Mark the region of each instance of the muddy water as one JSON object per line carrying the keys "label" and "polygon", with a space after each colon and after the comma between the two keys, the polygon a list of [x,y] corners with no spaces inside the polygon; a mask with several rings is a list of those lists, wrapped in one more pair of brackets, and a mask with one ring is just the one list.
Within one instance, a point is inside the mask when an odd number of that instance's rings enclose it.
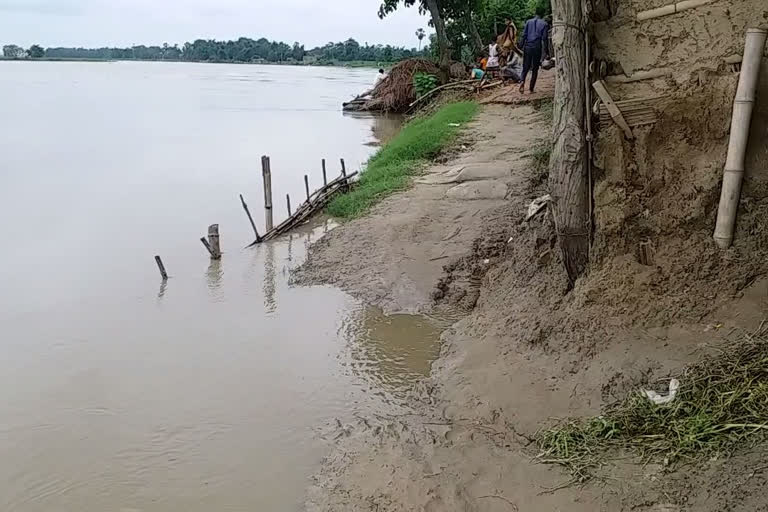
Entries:
{"label": "muddy water", "polygon": [[[333,226],[325,222],[271,244],[244,249],[253,237],[236,195],[243,192],[262,226],[258,156],[271,154],[276,198],[303,193],[302,175],[310,170],[319,182],[319,159],[344,157],[353,169],[366,159],[378,134],[392,131],[372,118],[342,117],[337,105],[371,83],[368,71],[215,65],[143,64],[0,63],[0,213],[5,244],[0,264],[0,511],[201,511],[299,510],[305,488],[327,448],[318,434],[357,413],[397,409],[408,386],[426,374],[437,353],[439,326],[427,319],[402,316],[386,317],[330,287],[302,288],[288,286],[289,270],[302,262],[309,244]],[[211,263],[198,239],[213,221],[221,225],[223,260]],[[172,279],[162,285],[152,255],[162,254]]]}

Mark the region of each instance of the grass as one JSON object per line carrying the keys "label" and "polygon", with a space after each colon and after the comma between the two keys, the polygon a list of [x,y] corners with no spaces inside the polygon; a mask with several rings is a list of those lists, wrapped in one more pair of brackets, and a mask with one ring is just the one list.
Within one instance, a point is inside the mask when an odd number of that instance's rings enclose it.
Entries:
{"label": "grass", "polygon": [[731,452],[736,447],[761,440],[768,429],[768,330],[762,325],[758,332],[746,336],[735,345],[686,369],[678,378],[681,384],[677,397],[671,404],[656,406],[637,392],[610,407],[599,417],[583,420],[567,420],[553,428],[541,431],[536,435],[540,452],[538,459],[542,462],[563,465],[571,474],[574,482],[585,482],[594,476],[594,470],[603,465],[612,452],[629,452],[638,455],[645,461],[658,460],[671,464],[681,461],[693,461]]}
{"label": "grass", "polygon": [[371,158],[354,189],[348,193],[337,197],[327,206],[327,213],[338,218],[347,219],[358,217],[366,212],[375,204],[385,197],[408,186],[413,175],[417,173],[431,160],[456,139],[463,124],[471,120],[480,108],[475,102],[460,102],[446,105],[432,115],[414,120],[406,124],[395,138],[384,146]]}

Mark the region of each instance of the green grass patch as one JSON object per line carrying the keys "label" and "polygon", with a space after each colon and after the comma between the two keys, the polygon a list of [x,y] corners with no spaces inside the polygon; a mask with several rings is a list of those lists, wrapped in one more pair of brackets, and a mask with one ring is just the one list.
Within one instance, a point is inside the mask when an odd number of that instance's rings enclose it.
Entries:
{"label": "green grass patch", "polygon": [[727,455],[737,447],[764,439],[768,429],[768,329],[762,327],[756,334],[749,335],[724,351],[685,369],[678,378],[681,386],[676,399],[668,405],[655,405],[638,392],[610,407],[599,417],[580,420],[569,420],[537,434],[540,461],[562,465],[571,473],[574,482],[583,482],[593,477],[595,470],[606,462],[611,453],[635,453],[645,461],[656,460],[671,464],[709,458],[715,455]]}
{"label": "green grass patch", "polygon": [[338,218],[347,219],[358,217],[366,212],[375,204],[386,196],[409,186],[411,176],[419,172],[430,160],[435,158],[441,151],[456,139],[462,126],[474,117],[480,107],[475,102],[460,102],[446,105],[430,116],[413,120],[406,124],[397,136],[370,158],[356,185],[349,193],[336,197],[326,208],[327,213]]}

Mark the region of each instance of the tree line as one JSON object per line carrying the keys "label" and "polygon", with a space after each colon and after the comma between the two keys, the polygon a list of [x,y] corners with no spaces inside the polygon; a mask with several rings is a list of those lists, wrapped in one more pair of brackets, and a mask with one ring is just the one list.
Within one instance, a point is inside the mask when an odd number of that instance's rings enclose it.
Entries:
{"label": "tree line", "polygon": [[[364,61],[390,63],[417,56],[429,55],[428,46],[420,50],[389,45],[377,45],[361,44],[351,38],[343,42],[330,42],[323,46],[308,50],[301,44],[296,42],[291,45],[283,42],[272,41],[262,38],[257,40],[242,37],[237,40],[223,41],[199,39],[181,46],[165,44],[161,46],[148,46],[140,45],[127,48],[108,47],[98,48],[80,48],[54,47],[45,49],[38,45],[34,45],[27,50],[15,45],[7,45],[3,47],[3,57],[15,59],[32,58],[110,60],[137,60],[219,62],[267,62],[271,63],[286,62],[298,62],[324,64]],[[415,38],[424,39],[417,34]]]}

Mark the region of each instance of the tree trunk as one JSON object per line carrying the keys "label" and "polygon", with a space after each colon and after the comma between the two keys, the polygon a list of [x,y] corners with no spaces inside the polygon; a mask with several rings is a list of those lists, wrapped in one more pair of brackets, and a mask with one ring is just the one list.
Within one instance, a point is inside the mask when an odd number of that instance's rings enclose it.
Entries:
{"label": "tree trunk", "polygon": [[443,17],[437,0],[425,0],[426,4],[431,16],[436,32],[439,51],[439,56],[440,78],[443,83],[447,83],[450,79],[450,67],[451,61],[450,46]]}
{"label": "tree trunk", "polygon": [[556,229],[566,271],[572,284],[588,268],[591,232],[591,214],[589,207],[590,182],[588,178],[586,138],[585,133],[586,119],[585,76],[586,70],[584,40],[580,28],[584,27],[584,16],[580,0],[553,0],[553,40],[555,53],[557,57],[553,129],[554,146],[550,163],[550,184]]}
{"label": "tree trunk", "polygon": [[474,55],[481,55],[483,51],[484,47],[484,43],[481,37],[476,24],[471,10],[467,10],[467,20],[466,20],[473,43]]}

